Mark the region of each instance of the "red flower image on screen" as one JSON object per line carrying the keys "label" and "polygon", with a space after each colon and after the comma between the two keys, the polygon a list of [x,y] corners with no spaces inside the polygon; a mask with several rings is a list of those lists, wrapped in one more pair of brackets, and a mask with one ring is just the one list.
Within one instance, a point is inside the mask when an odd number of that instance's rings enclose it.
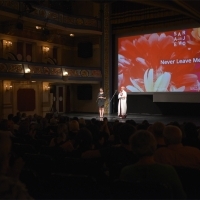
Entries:
{"label": "red flower image on screen", "polygon": [[146,34],[137,36],[131,36],[118,38],[118,89],[125,85],[127,92],[200,92],[200,28],[195,28],[193,29],[188,29],[159,33]]}

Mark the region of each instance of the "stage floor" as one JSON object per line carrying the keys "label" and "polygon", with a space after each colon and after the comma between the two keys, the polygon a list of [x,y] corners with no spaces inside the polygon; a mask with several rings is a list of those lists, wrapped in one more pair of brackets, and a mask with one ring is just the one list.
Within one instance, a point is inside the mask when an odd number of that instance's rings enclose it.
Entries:
{"label": "stage floor", "polygon": [[[106,117],[107,117],[108,121],[115,122],[113,121],[118,120],[121,122],[126,122],[126,120],[133,120],[137,123],[141,123],[144,120],[146,120],[151,124],[157,121],[160,121],[164,123],[165,124],[176,121],[177,122],[181,124],[185,122],[192,122],[196,124],[198,126],[200,126],[200,117],[196,116],[170,116],[158,115],[142,113],[141,114],[133,113],[128,113],[126,119],[121,119],[117,116],[117,112],[116,114],[107,114],[103,116]],[[88,113],[68,113],[64,115],[67,116],[71,118],[76,117],[80,118],[84,118],[85,120],[89,120],[93,118],[100,120],[99,115],[98,113],[94,114]]]}

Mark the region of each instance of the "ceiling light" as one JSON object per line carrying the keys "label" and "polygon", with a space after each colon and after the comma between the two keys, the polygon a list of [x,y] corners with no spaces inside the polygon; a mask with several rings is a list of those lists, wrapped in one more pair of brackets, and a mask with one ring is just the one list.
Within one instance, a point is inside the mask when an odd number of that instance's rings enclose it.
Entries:
{"label": "ceiling light", "polygon": [[72,33],[68,35],[70,35],[70,37],[74,37],[74,34]]}

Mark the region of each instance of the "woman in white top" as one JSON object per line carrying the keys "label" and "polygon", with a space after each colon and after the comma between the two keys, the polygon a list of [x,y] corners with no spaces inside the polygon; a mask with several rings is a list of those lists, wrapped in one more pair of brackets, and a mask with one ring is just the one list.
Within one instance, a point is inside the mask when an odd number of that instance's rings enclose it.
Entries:
{"label": "woman in white top", "polygon": [[119,94],[118,95],[118,100],[119,98],[118,105],[118,116],[121,118],[126,118],[127,106],[127,92],[125,91],[125,87],[122,86]]}

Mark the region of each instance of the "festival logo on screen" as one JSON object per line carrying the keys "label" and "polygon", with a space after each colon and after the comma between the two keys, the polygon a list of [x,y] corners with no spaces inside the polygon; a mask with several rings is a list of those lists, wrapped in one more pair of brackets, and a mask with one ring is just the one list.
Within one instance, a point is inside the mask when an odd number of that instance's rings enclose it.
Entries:
{"label": "festival logo on screen", "polygon": [[200,92],[200,28],[194,28],[192,29],[177,30],[168,32],[156,33],[135,36],[123,37],[118,39],[118,88],[125,86],[128,92]]}
{"label": "festival logo on screen", "polygon": [[181,45],[186,46],[186,31],[184,30],[180,31],[174,31],[174,46],[176,46]]}

